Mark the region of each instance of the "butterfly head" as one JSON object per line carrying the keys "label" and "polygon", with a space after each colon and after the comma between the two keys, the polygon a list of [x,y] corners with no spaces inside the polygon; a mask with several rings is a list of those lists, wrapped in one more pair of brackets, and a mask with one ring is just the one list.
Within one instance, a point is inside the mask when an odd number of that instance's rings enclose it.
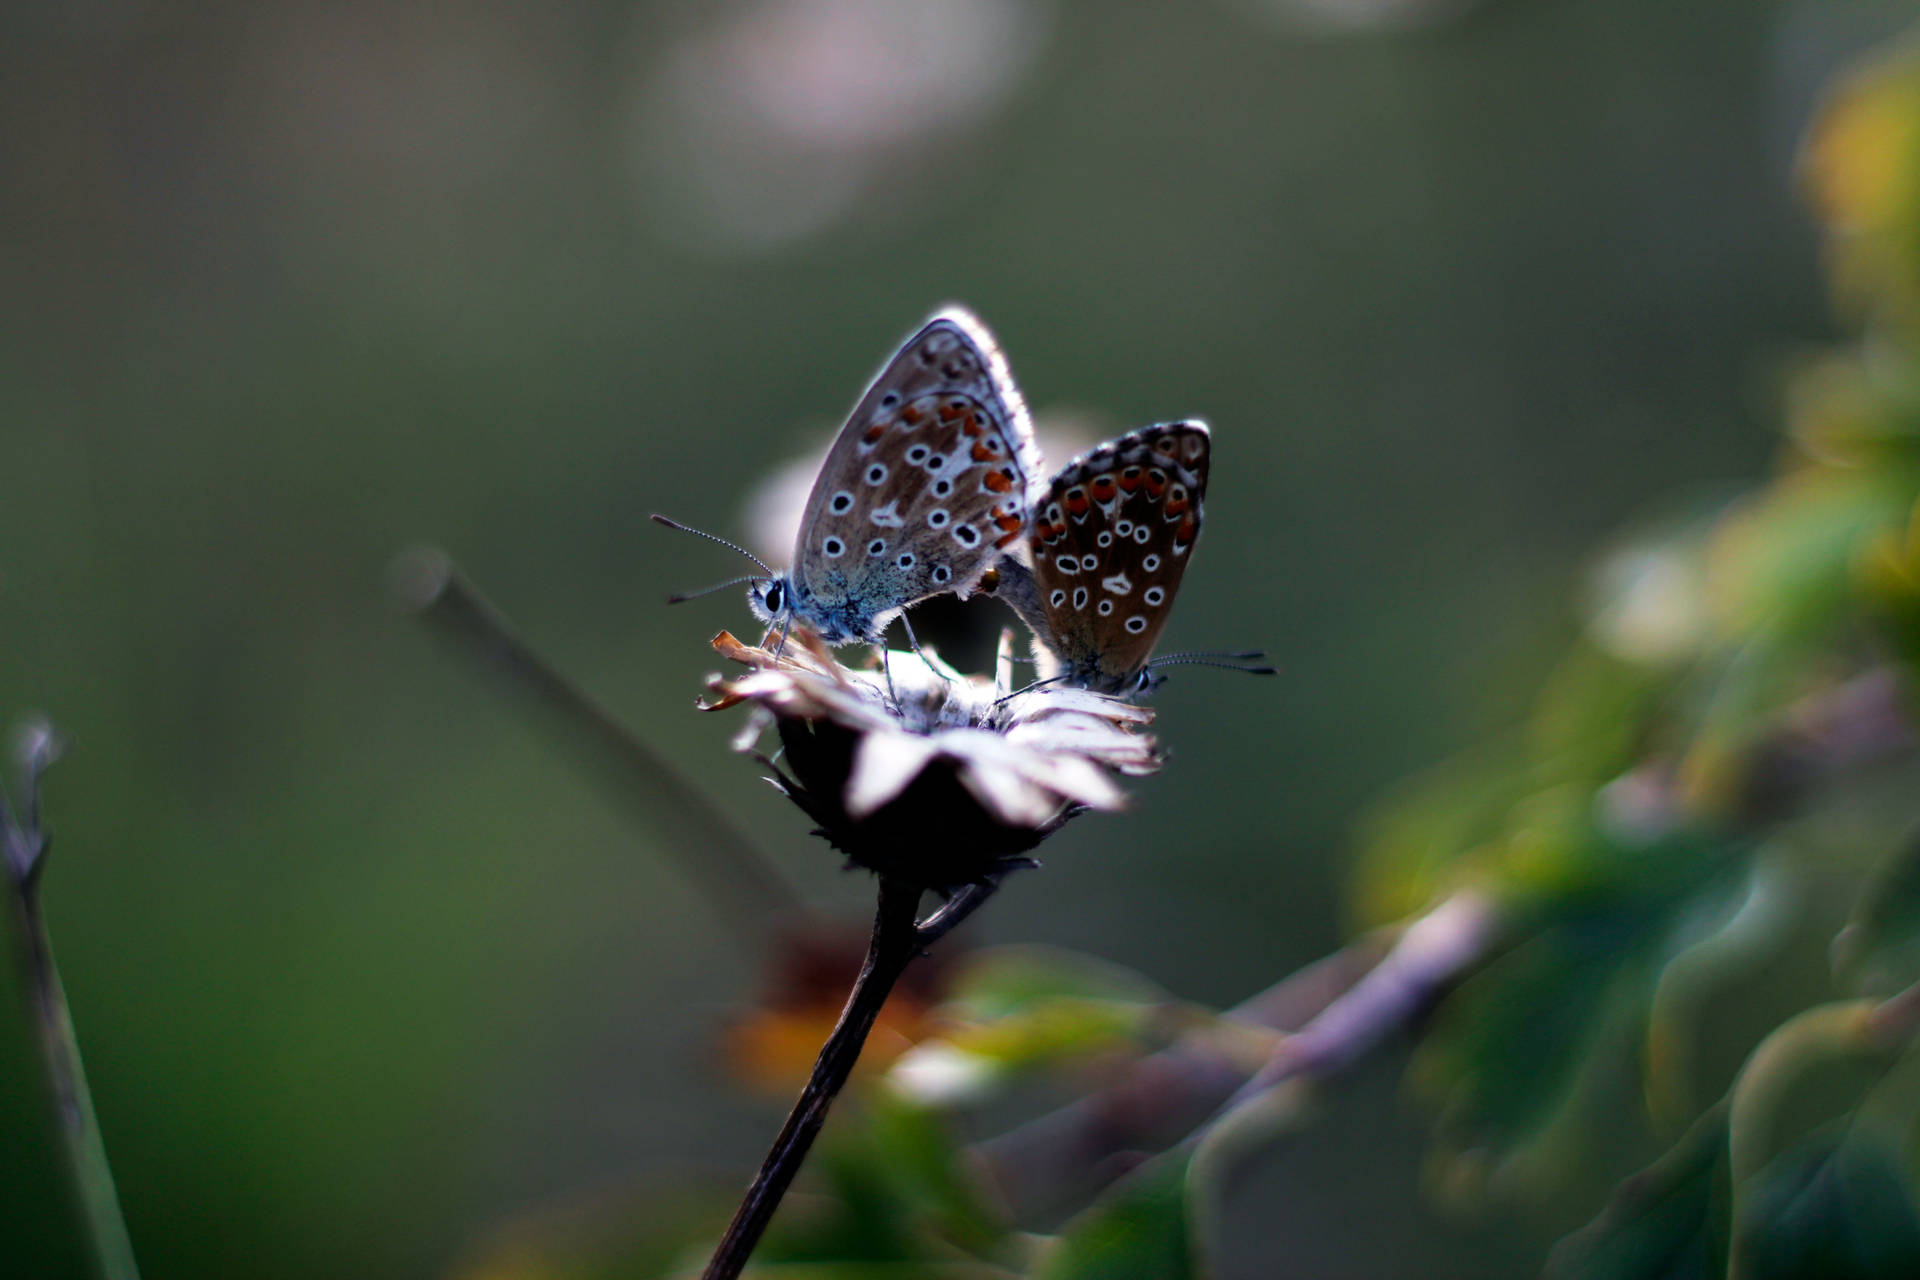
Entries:
{"label": "butterfly head", "polygon": [[755,617],[764,625],[770,627],[782,625],[792,610],[792,591],[786,575],[777,575],[772,577],[751,579],[749,584],[748,603]]}

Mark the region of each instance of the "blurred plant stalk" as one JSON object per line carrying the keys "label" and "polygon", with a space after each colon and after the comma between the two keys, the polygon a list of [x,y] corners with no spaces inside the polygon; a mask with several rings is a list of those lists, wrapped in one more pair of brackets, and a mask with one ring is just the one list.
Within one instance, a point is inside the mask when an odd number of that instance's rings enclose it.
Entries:
{"label": "blurred plant stalk", "polygon": [[489,669],[545,716],[560,743],[596,782],[650,825],[668,827],[660,844],[712,906],[716,915],[757,947],[766,935],[759,923],[775,917],[794,924],[813,913],[763,853],[735,827],[669,761],[536,652],[439,548],[417,547],[400,554],[389,577],[396,596],[433,631],[485,660]]}
{"label": "blurred plant stalk", "polygon": [[137,1280],[139,1273],[89,1091],[77,1040],[39,897],[49,846],[40,818],[40,782],[60,751],[50,725],[32,722],[18,735],[23,802],[18,815],[0,786],[0,835],[19,954],[19,972],[33,1021],[65,1165],[81,1214],[89,1251],[96,1273],[107,1280]]}

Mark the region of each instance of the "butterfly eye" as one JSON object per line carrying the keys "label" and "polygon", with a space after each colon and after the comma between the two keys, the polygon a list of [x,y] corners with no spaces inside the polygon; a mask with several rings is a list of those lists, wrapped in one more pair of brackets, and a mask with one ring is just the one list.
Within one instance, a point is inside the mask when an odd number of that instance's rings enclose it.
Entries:
{"label": "butterfly eye", "polygon": [[763,595],[763,605],[770,614],[777,614],[781,612],[784,601],[784,593],[780,583],[776,581],[769,584],[766,588]]}

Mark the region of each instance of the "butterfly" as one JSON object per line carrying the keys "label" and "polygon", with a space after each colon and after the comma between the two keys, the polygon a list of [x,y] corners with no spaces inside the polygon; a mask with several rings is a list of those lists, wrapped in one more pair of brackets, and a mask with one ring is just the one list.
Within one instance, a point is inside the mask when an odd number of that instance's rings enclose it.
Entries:
{"label": "butterfly", "polygon": [[[1210,433],[1204,421],[1188,420],[1150,426],[1107,442],[1072,461],[1054,475],[1035,505],[1026,551],[1031,567],[1011,557],[1003,561],[1000,594],[1016,609],[1059,665],[1057,680],[1107,694],[1138,693],[1152,688],[1153,647],[1165,625],[1200,532],[1211,453]],[[1250,652],[1231,654],[1178,654],[1162,658],[1160,663],[1261,657]],[[1238,668],[1264,674],[1271,668]]]}
{"label": "butterfly", "polygon": [[829,645],[879,641],[890,621],[915,602],[950,591],[965,599],[1008,548],[1018,543],[1028,526],[1030,484],[1039,471],[1039,454],[1023,399],[989,330],[964,307],[937,311],[886,363],[863,394],[827,454],[804,510],[790,570],[779,574],[750,554],[766,575],[749,577],[749,606],[769,629],[805,625]]}

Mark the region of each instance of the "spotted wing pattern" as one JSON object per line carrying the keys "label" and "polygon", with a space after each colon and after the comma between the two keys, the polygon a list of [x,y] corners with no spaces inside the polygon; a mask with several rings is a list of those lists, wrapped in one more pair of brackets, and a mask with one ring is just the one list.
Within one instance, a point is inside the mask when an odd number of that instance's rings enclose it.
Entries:
{"label": "spotted wing pattern", "polygon": [[912,603],[946,591],[966,597],[1005,549],[1017,544],[1028,528],[1029,488],[1038,472],[1038,451],[1024,404],[993,338],[979,320],[963,309],[949,308],[931,318],[884,367],[861,399],[828,454],[805,509],[792,569],[793,615],[831,643],[876,639],[894,615]]}
{"label": "spotted wing pattern", "polygon": [[1153,426],[1115,439],[1074,460],[1055,475],[1036,507],[1029,543],[1036,608],[1044,620],[1042,641],[1060,661],[1067,681],[1105,692],[1128,692],[1146,666],[1168,616],[1202,525],[1202,505],[1210,457],[1210,435],[1203,421],[1185,421]]}

